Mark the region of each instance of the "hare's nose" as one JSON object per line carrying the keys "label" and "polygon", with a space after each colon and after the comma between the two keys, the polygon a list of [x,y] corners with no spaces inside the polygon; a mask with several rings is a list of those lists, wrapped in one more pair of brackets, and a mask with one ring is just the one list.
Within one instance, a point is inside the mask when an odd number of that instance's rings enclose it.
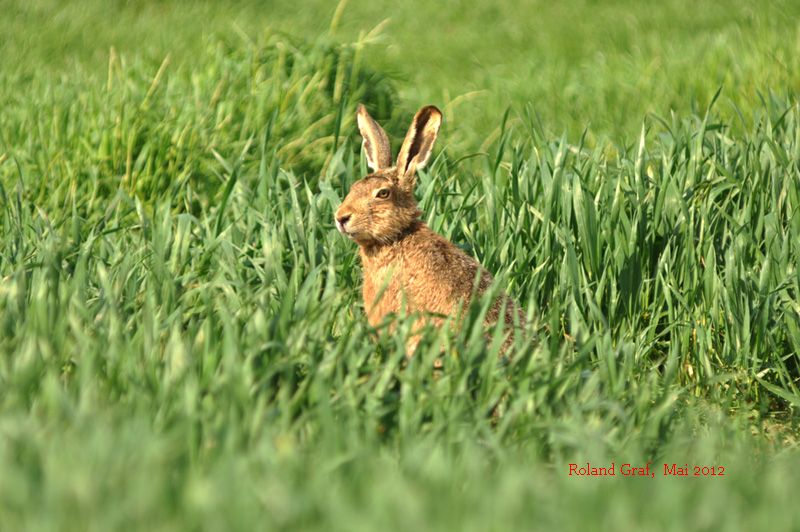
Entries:
{"label": "hare's nose", "polygon": [[344,227],[351,217],[351,215],[349,214],[345,214],[337,217],[337,221],[340,227]]}

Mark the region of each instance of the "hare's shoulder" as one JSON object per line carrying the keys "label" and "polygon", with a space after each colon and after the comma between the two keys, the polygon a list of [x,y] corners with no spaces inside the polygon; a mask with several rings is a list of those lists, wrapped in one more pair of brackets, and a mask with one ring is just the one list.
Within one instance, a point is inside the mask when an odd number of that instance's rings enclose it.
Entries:
{"label": "hare's shoulder", "polygon": [[468,255],[454,244],[425,226],[414,234],[405,244],[403,254],[405,268],[416,275],[441,284],[452,284],[469,290],[472,285],[480,269],[482,277],[487,276],[490,282],[491,277],[480,265],[477,261]]}

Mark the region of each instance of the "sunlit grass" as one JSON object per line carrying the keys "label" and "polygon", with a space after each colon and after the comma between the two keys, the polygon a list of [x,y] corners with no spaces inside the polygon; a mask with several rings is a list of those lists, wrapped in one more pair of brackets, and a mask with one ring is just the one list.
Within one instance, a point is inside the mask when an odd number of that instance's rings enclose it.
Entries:
{"label": "sunlit grass", "polygon": [[[248,37],[238,34],[208,37],[189,63],[173,55],[109,51],[101,73],[84,57],[71,73],[31,72],[24,64],[0,72],[0,444],[0,529],[393,529],[626,528],[751,529],[765,523],[787,530],[798,516],[790,498],[797,484],[796,419],[800,341],[800,168],[800,113],[792,92],[751,101],[738,120],[716,84],[704,85],[708,98],[688,97],[696,111],[671,114],[659,105],[638,113],[636,131],[600,144],[581,134],[552,135],[554,121],[520,95],[475,128],[447,120],[434,161],[420,177],[417,194],[427,223],[478,258],[526,309],[530,324],[505,365],[497,362],[498,344],[482,342],[481,315],[488,300],[475,302],[461,331],[428,331],[418,356],[406,362],[403,321],[396,334],[368,328],[361,306],[356,248],[332,228],[332,214],[350,184],[365,172],[353,121],[355,104],[365,102],[396,136],[417,104],[402,99],[415,90],[377,68],[364,41],[340,45],[329,34],[306,39],[271,33]],[[632,463],[724,465],[729,475],[717,478],[591,479],[567,477],[568,462]],[[585,96],[588,122],[611,120],[621,105]],[[609,66],[608,86],[630,82],[626,69]],[[444,371],[430,371],[435,358],[444,357]]]}

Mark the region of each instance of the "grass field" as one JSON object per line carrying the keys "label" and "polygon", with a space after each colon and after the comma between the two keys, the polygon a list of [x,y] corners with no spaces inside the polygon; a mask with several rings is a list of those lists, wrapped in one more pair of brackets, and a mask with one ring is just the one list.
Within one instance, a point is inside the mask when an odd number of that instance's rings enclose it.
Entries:
{"label": "grass field", "polygon": [[[798,522],[800,363],[800,8],[798,2],[558,2],[428,3],[230,2],[9,0],[0,31],[0,411],[0,530],[467,530],[550,529],[791,530]],[[482,342],[482,316],[490,299],[474,303],[461,331],[428,331],[419,354],[406,365],[403,346],[410,324],[402,321],[396,334],[370,329],[363,314],[356,247],[336,232],[331,219],[348,186],[367,171],[353,120],[358,102],[365,102],[398,142],[416,108],[434,102],[446,116],[434,161],[421,176],[418,195],[426,222],[479,259],[527,310],[530,335],[516,342],[510,364],[497,364],[498,342]],[[615,478],[569,477],[569,464],[616,465]],[[623,478],[621,465],[649,466],[655,477]],[[664,465],[688,465],[690,477],[664,476]],[[694,466],[724,468],[724,475],[693,477]],[[433,375],[432,363],[444,350],[445,369]]]}

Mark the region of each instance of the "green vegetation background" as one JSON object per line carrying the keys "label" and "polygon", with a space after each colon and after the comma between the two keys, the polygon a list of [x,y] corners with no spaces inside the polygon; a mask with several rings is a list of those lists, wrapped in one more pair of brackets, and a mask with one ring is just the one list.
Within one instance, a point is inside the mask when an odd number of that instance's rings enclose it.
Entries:
{"label": "green vegetation background", "polygon": [[[11,1],[2,4],[0,90],[0,530],[219,529],[614,529],[791,529],[800,513],[793,499],[800,470],[796,448],[800,338],[800,109],[800,5],[796,2],[510,2],[331,2]],[[427,222],[481,260],[528,310],[531,334],[506,366],[496,364],[497,343],[481,342],[481,302],[472,307],[462,331],[429,331],[420,354],[404,368],[403,335],[369,330],[360,307],[356,250],[333,230],[330,217],[349,184],[364,172],[352,115],[363,100],[398,142],[416,107],[435,102],[446,114],[436,160],[421,179],[418,193]],[[568,462],[656,464],[654,478],[568,478]],[[662,464],[725,466],[725,477],[664,478]],[[445,350],[445,370],[433,376],[430,363]],[[500,418],[487,416],[500,401]]]}

